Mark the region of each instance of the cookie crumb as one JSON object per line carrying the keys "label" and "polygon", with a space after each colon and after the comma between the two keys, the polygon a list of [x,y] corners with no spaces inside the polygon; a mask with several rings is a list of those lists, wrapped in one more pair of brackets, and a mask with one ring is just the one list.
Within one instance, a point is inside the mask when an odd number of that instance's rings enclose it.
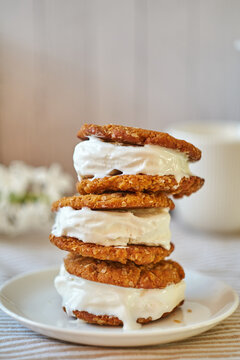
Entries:
{"label": "cookie crumb", "polygon": [[176,319],[174,319],[174,322],[179,323],[181,323],[181,321]]}
{"label": "cookie crumb", "polygon": [[192,313],[192,310],[191,309],[187,309],[187,312]]}

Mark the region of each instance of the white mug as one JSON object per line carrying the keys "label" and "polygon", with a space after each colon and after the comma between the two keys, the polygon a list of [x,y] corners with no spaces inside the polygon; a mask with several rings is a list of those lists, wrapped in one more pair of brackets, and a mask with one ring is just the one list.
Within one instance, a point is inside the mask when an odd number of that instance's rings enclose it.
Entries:
{"label": "white mug", "polygon": [[199,229],[208,231],[229,232],[233,232],[240,231],[240,125],[236,123],[192,123],[194,124],[177,125],[167,130],[170,134],[178,138],[191,142],[202,150],[202,159],[195,163],[190,164],[190,168],[193,174],[205,178],[205,184],[197,193],[193,194],[189,197],[185,197],[175,202],[178,215],[186,224]]}

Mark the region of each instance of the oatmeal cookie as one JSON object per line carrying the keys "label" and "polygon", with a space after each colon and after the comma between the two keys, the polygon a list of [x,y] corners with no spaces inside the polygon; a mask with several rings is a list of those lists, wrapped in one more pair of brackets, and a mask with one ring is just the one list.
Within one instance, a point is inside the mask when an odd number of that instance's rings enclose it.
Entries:
{"label": "oatmeal cookie", "polygon": [[125,264],[122,264],[118,262],[98,260],[70,253],[64,260],[66,271],[73,275],[81,277],[87,280],[125,287],[149,289],[161,289],[171,284],[175,284],[181,281],[185,276],[183,268],[176,262],[169,260],[163,260],[156,264],[141,265],[137,265],[130,261]]}
{"label": "oatmeal cookie", "polygon": [[86,257],[89,257],[101,260],[115,261],[120,263],[125,264],[129,261],[131,261],[138,265],[154,264],[159,262],[170,255],[174,251],[174,246],[171,242],[171,246],[169,250],[167,250],[160,246],[131,245],[125,247],[113,246],[107,246],[97,245],[93,243],[86,243],[82,241],[72,237],[60,236],[62,237],[57,237],[51,234],[49,238],[52,243],[62,250],[63,250]]}
{"label": "oatmeal cookie", "polygon": [[143,208],[168,208],[172,210],[175,206],[172,200],[168,198],[166,194],[162,193],[151,194],[138,192],[139,193],[117,193],[95,194],[81,195],[77,196],[65,197],[57,201],[52,204],[52,211],[56,211],[58,208],[62,207],[69,206],[77,210],[83,207],[87,207],[91,209],[120,209]]}
{"label": "oatmeal cookie", "polygon": [[120,175],[108,176],[103,178],[89,179],[84,179],[76,184],[76,190],[81,194],[101,194],[105,192],[123,191],[130,192],[164,192],[171,194],[175,197],[179,198],[185,195],[188,196],[197,191],[202,187],[204,183],[204,179],[196,176],[183,177],[179,183],[176,181],[175,176],[171,175],[160,176],[156,175],[147,175],[140,174],[136,175]]}
{"label": "oatmeal cookie", "polygon": [[125,144],[138,145],[142,146],[146,144],[158,145],[162,147],[168,148],[182,152],[184,152],[188,157],[190,161],[196,161],[200,160],[201,156],[201,151],[193,145],[183,140],[177,139],[170,135],[166,133],[149,130],[141,129],[142,128],[127,127],[119,125],[111,125],[113,124],[106,125],[84,124],[79,131],[77,135],[80,139],[85,140],[90,136],[95,136],[107,141],[123,143]]}
{"label": "oatmeal cookie", "polygon": [[[118,317],[105,315],[97,315],[91,314],[85,311],[74,310],[73,312],[76,317],[88,323],[100,325],[117,326],[123,326],[123,323]],[[139,318],[137,319],[137,323],[144,324],[151,322],[152,322],[152,317],[147,317],[149,318]],[[181,301],[172,311],[164,313],[161,317],[162,318],[163,318],[174,312],[178,307],[182,305],[184,301]],[[66,311],[66,310],[63,306],[63,310]],[[155,321],[159,320],[158,318],[157,320],[153,320]]]}

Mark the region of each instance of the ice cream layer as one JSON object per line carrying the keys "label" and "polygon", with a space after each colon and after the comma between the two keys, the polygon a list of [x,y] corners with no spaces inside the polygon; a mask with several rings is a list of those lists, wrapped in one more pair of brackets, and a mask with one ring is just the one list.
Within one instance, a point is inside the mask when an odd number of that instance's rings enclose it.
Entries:
{"label": "ice cream layer", "polygon": [[76,145],[73,157],[74,165],[79,181],[85,177],[102,178],[116,173],[116,170],[125,175],[145,174],[148,175],[174,175],[178,183],[184,176],[188,177],[191,174],[188,159],[186,154],[181,152],[156,145],[133,146],[116,143],[105,142],[98,138],[90,135],[89,140],[83,141]]}
{"label": "ice cream layer", "polygon": [[65,269],[64,265],[62,265],[60,273],[55,279],[55,285],[57,292],[62,296],[62,304],[65,308],[68,316],[74,316],[73,310],[86,311],[95,315],[104,315],[115,316],[122,320],[124,325],[124,330],[132,329],[136,329],[141,326],[135,322],[139,318],[146,318],[150,317],[154,320],[159,319],[165,312],[170,312],[184,299],[185,283],[183,280],[176,284],[171,284],[163,289],[141,289],[129,288],[94,282],[69,274]]}
{"label": "ice cream layer", "polygon": [[52,230],[52,234],[57,237],[64,236],[73,237],[87,243],[93,243],[106,246],[126,246],[129,244],[142,244],[150,246],[161,246],[168,250],[170,249],[170,240],[171,236],[170,227],[170,218],[169,209],[165,208],[142,209],[120,210],[92,210],[85,207],[80,210],[76,210],[70,207],[63,207],[58,209]]}

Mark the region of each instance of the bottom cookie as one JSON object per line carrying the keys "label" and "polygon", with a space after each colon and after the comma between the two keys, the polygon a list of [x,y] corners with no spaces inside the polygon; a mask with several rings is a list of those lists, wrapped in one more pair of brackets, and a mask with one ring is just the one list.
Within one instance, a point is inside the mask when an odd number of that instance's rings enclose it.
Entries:
{"label": "bottom cookie", "polygon": [[[91,314],[85,311],[74,310],[73,313],[76,317],[77,318],[82,320],[88,323],[106,326],[123,326],[123,323],[118,317],[105,315],[97,315]],[[174,312],[179,306],[183,305],[184,301],[183,299],[172,311],[167,312],[163,313],[161,317],[158,319],[152,320],[152,318],[151,317],[145,318],[139,318],[137,319],[137,323],[142,324],[146,324],[166,317]],[[63,309],[66,313],[66,310],[64,306]]]}

